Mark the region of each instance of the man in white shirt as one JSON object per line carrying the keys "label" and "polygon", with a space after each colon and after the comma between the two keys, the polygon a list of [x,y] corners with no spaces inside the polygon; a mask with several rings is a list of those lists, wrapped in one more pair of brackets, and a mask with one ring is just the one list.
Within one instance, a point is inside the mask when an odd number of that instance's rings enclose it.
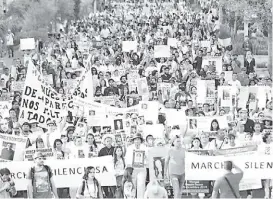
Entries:
{"label": "man in white shirt", "polygon": [[8,33],[6,37],[6,43],[8,51],[9,58],[12,57],[14,57],[14,52],[13,48],[14,42],[14,35],[11,31],[9,28]]}
{"label": "man in white shirt", "polygon": [[237,73],[233,73],[232,78],[233,79],[229,81],[228,84],[229,85],[233,87],[236,87],[237,89],[237,91],[235,92],[239,93],[241,87],[241,83],[240,82],[237,78]]}

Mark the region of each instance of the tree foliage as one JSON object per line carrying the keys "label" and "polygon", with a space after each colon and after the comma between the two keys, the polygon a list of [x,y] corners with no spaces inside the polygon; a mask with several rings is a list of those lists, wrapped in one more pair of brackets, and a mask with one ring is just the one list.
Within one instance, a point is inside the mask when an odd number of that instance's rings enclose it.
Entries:
{"label": "tree foliage", "polygon": [[53,21],[54,21],[56,14],[57,10],[53,3],[53,1],[42,1],[38,2],[32,3],[31,7],[29,8],[27,13],[24,16],[24,21],[22,31],[21,35],[22,34],[31,37],[36,37],[34,38],[40,37],[44,38],[44,35],[47,35],[48,29],[49,24]]}
{"label": "tree foliage", "polygon": [[79,19],[81,4],[81,0],[74,0],[74,16],[77,21]]}

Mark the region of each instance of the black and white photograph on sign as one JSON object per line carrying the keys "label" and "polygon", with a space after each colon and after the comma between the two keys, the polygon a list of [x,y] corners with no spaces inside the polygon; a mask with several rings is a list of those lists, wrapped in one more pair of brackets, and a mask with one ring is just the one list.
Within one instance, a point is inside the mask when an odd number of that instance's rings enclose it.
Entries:
{"label": "black and white photograph on sign", "polygon": [[119,144],[123,144],[123,138],[122,134],[115,134],[115,143]]}
{"label": "black and white photograph on sign", "polygon": [[197,129],[197,119],[189,119],[189,129],[193,130],[196,129]]}
{"label": "black and white photograph on sign", "polygon": [[231,95],[229,90],[225,89],[223,89],[223,98],[221,99],[226,100],[230,100]]}
{"label": "black and white photograph on sign", "polygon": [[145,151],[134,151],[133,154],[133,162],[132,164],[134,168],[143,168],[144,166],[145,155]]}
{"label": "black and white photograph on sign", "polygon": [[92,128],[92,132],[94,136],[96,142],[101,143],[102,136],[101,133],[101,126],[93,126]]}
{"label": "black and white photograph on sign", "polygon": [[16,148],[16,144],[8,142],[3,141],[2,146],[1,155],[1,159],[11,161],[13,161]]}
{"label": "black and white photograph on sign", "polygon": [[135,135],[137,132],[137,126],[131,126],[131,129],[130,133],[131,135]]}
{"label": "black and white photograph on sign", "polygon": [[141,104],[141,109],[146,110],[148,109],[148,104],[144,103]]}
{"label": "black and white photograph on sign", "polygon": [[111,129],[113,127],[109,126],[103,126],[102,129],[102,133],[104,134],[108,134],[112,132]]}
{"label": "black and white photograph on sign", "polygon": [[161,157],[153,157],[154,173],[155,178],[159,180],[163,180],[164,178],[164,174],[165,162],[165,158]]}
{"label": "black and white photograph on sign", "polygon": [[85,155],[83,150],[78,150],[78,157],[81,158],[85,158]]}
{"label": "black and white photograph on sign", "polygon": [[96,115],[95,112],[96,114],[95,110],[89,110],[89,116],[95,116]]}
{"label": "black and white photograph on sign", "polygon": [[140,125],[144,125],[145,123],[145,121],[144,116],[139,116],[138,119],[138,124]]}
{"label": "black and white photograph on sign", "polygon": [[121,119],[115,119],[114,122],[114,127],[116,131],[119,130],[123,130],[123,120]]}

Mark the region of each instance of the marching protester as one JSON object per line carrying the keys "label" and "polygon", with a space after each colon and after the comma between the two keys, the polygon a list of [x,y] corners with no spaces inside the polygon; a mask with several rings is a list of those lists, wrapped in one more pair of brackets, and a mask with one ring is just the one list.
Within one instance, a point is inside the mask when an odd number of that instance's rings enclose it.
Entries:
{"label": "marching protester", "polygon": [[[0,196],[9,197],[27,197],[24,192],[31,198],[182,198],[188,193],[194,196],[216,198],[219,190],[220,197],[239,198],[241,192],[247,187],[247,194],[252,197],[264,187],[266,199],[270,197],[271,169],[265,167],[257,171],[251,165],[257,164],[270,165],[272,151],[272,80],[267,71],[261,68],[261,59],[250,35],[238,42],[232,36],[222,39],[221,34],[231,35],[222,22],[222,15],[229,18],[229,13],[222,13],[222,2],[218,0],[203,1],[169,0],[121,1],[115,0],[97,11],[85,16],[84,12],[76,19],[60,19],[60,29],[55,33],[49,32],[48,37],[20,38],[20,53],[17,53],[16,43],[21,34],[8,30],[6,40],[9,58],[16,56],[12,63],[0,61],[0,150],[1,170]],[[220,176],[220,168],[209,163],[239,155],[243,157],[224,163],[225,176]],[[240,165],[249,165],[244,177],[251,180],[250,171],[255,173],[255,184],[241,181],[243,173],[235,164]],[[230,172],[233,166],[238,170],[239,174]],[[24,178],[29,181],[26,185]]]}
{"label": "marching protester", "polygon": [[[241,180],[243,177],[243,171],[231,161],[225,161],[224,164],[224,168],[226,172],[223,176],[219,178],[215,181],[213,189],[212,198],[218,198],[217,196],[220,191],[220,198],[240,198],[239,188],[239,184]],[[235,169],[237,173],[233,173],[230,171],[234,168]]]}
{"label": "marching protester", "polygon": [[0,170],[1,179],[0,184],[0,194],[1,198],[11,198],[15,196],[17,192],[15,186],[15,184],[11,178],[11,173],[9,169],[7,168],[3,168],[1,169]]}
{"label": "marching protester", "polygon": [[44,165],[44,155],[40,152],[38,152],[33,155],[35,165],[33,166],[35,167],[31,167],[29,173],[27,177],[28,181],[28,197],[31,198],[51,198],[53,197],[58,198],[57,190],[53,178],[53,174],[50,167],[46,165]]}
{"label": "marching protester", "polygon": [[103,198],[101,186],[98,180],[96,179],[95,174],[95,168],[93,167],[87,167],[85,170],[85,171],[82,182],[77,191],[76,198]]}

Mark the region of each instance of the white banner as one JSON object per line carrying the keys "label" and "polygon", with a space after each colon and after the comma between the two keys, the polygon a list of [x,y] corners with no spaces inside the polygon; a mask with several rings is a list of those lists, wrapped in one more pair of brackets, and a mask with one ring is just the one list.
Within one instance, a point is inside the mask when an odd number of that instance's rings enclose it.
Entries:
{"label": "white banner", "polygon": [[[26,146],[27,138],[23,138],[21,137],[4,134],[0,134],[0,151],[1,149],[0,161],[23,161],[24,151]],[[3,168],[2,166],[2,162],[1,164],[1,168]]]}
{"label": "white banner", "polygon": [[[77,187],[81,184],[84,173],[84,168],[91,166],[95,167],[96,172],[95,176],[101,184],[103,186],[116,186],[116,180],[112,156],[105,156],[103,157],[94,157],[91,159],[87,159],[67,160],[49,160],[45,162],[45,165],[49,165],[52,170],[55,183],[57,187]],[[3,163],[0,168],[8,168],[12,172],[11,176],[14,180],[15,184],[17,190],[27,190],[28,181],[26,177],[30,170],[34,165],[34,163],[26,161],[24,162],[13,162]]]}
{"label": "white banner", "polygon": [[225,160],[229,160],[233,161],[236,165],[244,171],[244,179],[269,179],[273,178],[273,171],[272,173],[273,166],[273,162],[272,160],[273,156],[267,155],[261,156],[263,155],[244,155],[228,157],[220,156],[200,156],[190,153],[186,152],[185,167],[186,180],[215,180],[220,177],[224,175],[224,170],[223,165]]}

